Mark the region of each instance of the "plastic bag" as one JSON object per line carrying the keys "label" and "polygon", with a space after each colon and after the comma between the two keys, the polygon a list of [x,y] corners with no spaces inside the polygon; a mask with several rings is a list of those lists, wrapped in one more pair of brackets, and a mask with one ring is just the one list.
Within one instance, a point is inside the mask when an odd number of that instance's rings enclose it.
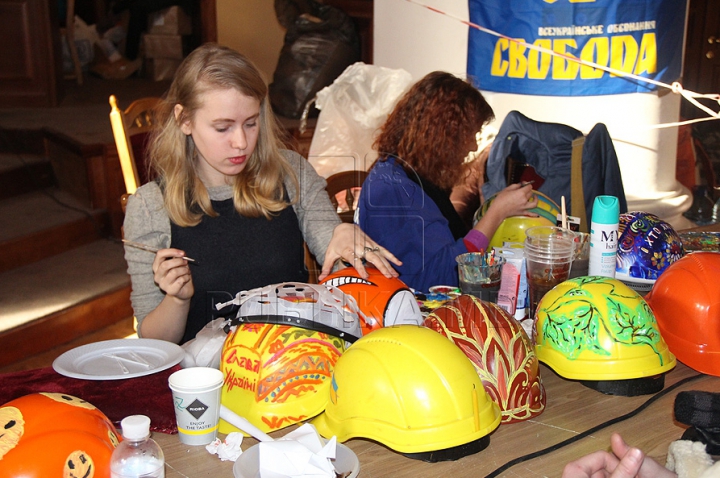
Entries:
{"label": "plastic bag", "polygon": [[223,345],[228,334],[225,330],[225,326],[229,324],[231,320],[226,317],[219,317],[210,322],[192,339],[182,345],[182,347],[185,351],[185,356],[181,363],[182,368],[193,367],[206,367],[219,368]]}
{"label": "plastic bag", "polygon": [[317,93],[316,106],[320,111],[308,155],[308,159],[320,175],[326,178],[335,173],[350,170],[368,170],[378,155],[372,147],[377,131],[381,127],[399,99],[409,88],[413,82],[411,74],[403,69],[393,69],[357,62],[347,68],[331,85],[324,88]]}
{"label": "plastic bag", "polygon": [[284,43],[272,81],[269,87],[269,95],[273,111],[285,117],[299,119],[307,103],[311,101],[320,89],[330,84],[349,65],[360,59],[360,46],[359,37],[352,19],[340,9],[311,0],[300,2],[289,0],[276,0],[275,5],[276,13],[281,24],[287,28]]}

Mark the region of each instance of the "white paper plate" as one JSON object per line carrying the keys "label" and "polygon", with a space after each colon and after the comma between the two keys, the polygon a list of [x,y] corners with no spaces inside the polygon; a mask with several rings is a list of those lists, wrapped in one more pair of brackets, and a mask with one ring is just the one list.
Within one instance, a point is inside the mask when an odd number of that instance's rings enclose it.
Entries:
{"label": "white paper plate", "polygon": [[131,378],[148,375],[167,369],[179,363],[185,355],[184,349],[176,344],[162,340],[138,338],[140,339],[122,339],[103,341],[84,345],[70,350],[57,357],[53,363],[54,370],[59,374],[70,377],[91,380],[111,380]]}
{"label": "white paper plate", "polygon": [[[233,470],[234,478],[259,478],[259,444],[256,444],[242,453],[233,466]],[[358,476],[360,469],[359,461],[355,453],[345,445],[338,443],[336,450],[336,458],[333,464],[338,473],[345,473],[350,472],[347,478],[354,478]]]}

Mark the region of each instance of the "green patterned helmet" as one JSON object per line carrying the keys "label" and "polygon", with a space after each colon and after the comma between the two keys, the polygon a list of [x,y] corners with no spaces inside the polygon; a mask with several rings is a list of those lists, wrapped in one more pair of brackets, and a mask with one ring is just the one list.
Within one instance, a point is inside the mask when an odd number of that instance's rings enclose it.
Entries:
{"label": "green patterned helmet", "polygon": [[659,391],[664,385],[664,373],[675,367],[676,359],[661,336],[653,313],[647,303],[640,295],[618,280],[605,277],[594,276],[571,279],[556,286],[543,297],[537,308],[534,334],[538,359],[564,378],[579,380],[590,387],[606,393],[622,395],[637,395]]}

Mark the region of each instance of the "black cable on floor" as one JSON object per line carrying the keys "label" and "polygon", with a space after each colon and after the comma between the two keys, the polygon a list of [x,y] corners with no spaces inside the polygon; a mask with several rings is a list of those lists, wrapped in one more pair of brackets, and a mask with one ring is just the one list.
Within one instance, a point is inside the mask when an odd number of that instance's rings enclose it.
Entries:
{"label": "black cable on floor", "polygon": [[704,376],[704,374],[699,374],[685,378],[654,395],[641,405],[627,414],[622,415],[609,420],[570,438],[546,448],[514,459],[501,466],[489,474],[484,478],[492,478],[497,476],[504,471],[522,462],[530,460],[559,449],[582,439],[602,429],[630,418],[638,414],[657,400],[671,391],[687,383]]}

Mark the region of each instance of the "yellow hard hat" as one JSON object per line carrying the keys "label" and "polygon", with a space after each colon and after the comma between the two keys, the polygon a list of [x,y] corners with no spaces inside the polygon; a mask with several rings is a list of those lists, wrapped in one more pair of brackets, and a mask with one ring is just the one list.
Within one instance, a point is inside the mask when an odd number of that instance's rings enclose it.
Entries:
{"label": "yellow hard hat", "polygon": [[[524,243],[525,239],[525,231],[531,227],[540,226],[555,226],[557,223],[556,217],[560,212],[559,206],[548,196],[538,191],[533,191],[533,195],[538,199],[538,205],[528,211],[538,214],[538,217],[518,216],[514,216],[508,217],[502,221],[490,240],[488,248],[501,247],[507,242],[516,243]],[[480,219],[487,211],[497,195],[493,195],[479,208],[474,217],[474,223],[477,223]]]}
{"label": "yellow hard hat", "polygon": [[[661,336],[655,317],[647,302],[636,292],[617,279],[597,276],[570,279],[554,287],[543,297],[538,305],[534,332],[538,359],[564,378],[585,381],[601,382],[651,378],[659,378],[676,365],[676,359]],[[647,387],[639,382],[632,387],[643,391],[633,394],[632,389],[617,393],[610,388],[622,389],[623,384],[617,383],[603,392],[627,395],[636,395],[653,392],[659,382]],[[661,390],[665,379],[658,384]]]}
{"label": "yellow hard hat", "polygon": [[[221,403],[266,433],[286,427],[314,417],[324,409],[330,397],[330,383],[333,367],[346,347],[346,342],[340,338],[320,332],[298,327],[271,324],[248,323],[240,325],[226,338],[222,353],[220,368],[225,377],[222,390]],[[218,427],[221,433],[238,432],[237,428],[221,419]]]}
{"label": "yellow hard hat", "polygon": [[489,435],[499,424],[501,419],[499,407],[489,398],[472,363],[454,343],[431,329],[408,324],[382,328],[365,335],[348,349],[338,360],[334,368],[330,398],[324,412],[311,422],[324,437],[336,436],[341,442],[358,436],[374,440],[411,457],[429,461],[454,459],[482,450],[489,442]]}
{"label": "yellow hard hat", "polygon": [[[322,412],[329,399],[330,380],[333,368],[338,358],[348,346],[362,335],[356,302],[336,287],[304,283],[286,282],[239,292],[234,300],[217,306],[222,308],[230,304],[239,305],[236,318],[230,323],[237,328],[226,337],[222,350],[220,368],[225,378],[222,391],[222,404],[249,420],[255,426],[266,432],[286,427],[311,418]],[[239,430],[223,420],[219,421],[219,432],[226,433]]]}
{"label": "yellow hard hat", "polygon": [[489,242],[488,248],[501,247],[506,243],[524,243],[525,239],[526,230],[538,226],[553,226],[556,224],[551,222],[543,216],[536,217],[518,216],[512,216],[503,220],[493,235]]}

